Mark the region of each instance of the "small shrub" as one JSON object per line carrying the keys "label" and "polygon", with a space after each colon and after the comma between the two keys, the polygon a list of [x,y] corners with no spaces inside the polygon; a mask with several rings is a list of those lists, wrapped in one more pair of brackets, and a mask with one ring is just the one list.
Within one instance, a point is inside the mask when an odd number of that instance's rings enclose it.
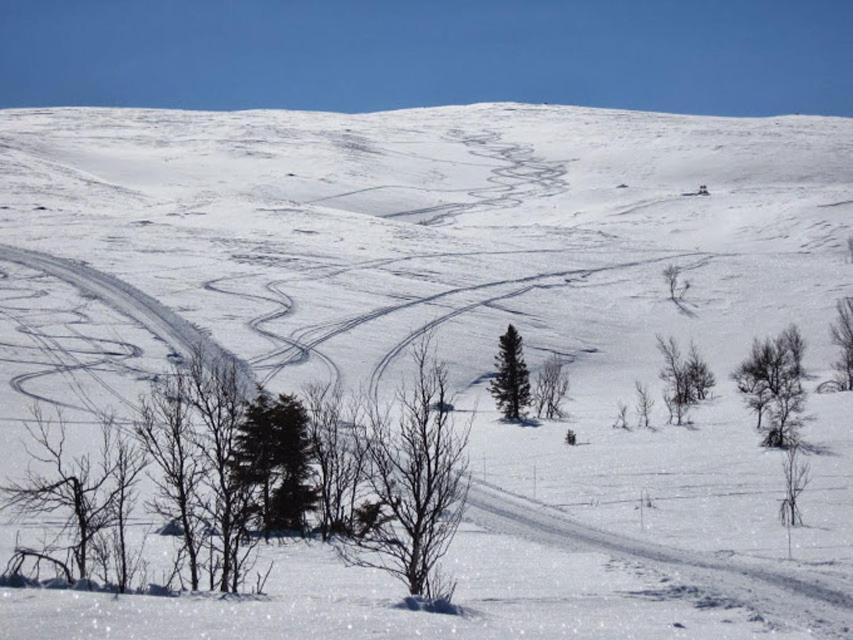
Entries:
{"label": "small shrub", "polygon": [[619,428],[625,430],[629,430],[628,421],[628,409],[627,405],[620,401],[617,404],[617,415],[612,428]]}
{"label": "small shrub", "polygon": [[690,286],[690,281],[681,279],[682,270],[679,266],[672,264],[668,264],[663,271],[662,274],[668,286],[669,290],[670,299],[677,304],[682,302]]}
{"label": "small shrub", "polygon": [[651,411],[654,405],[654,400],[649,396],[648,387],[637,380],[635,383],[635,388],[637,395],[636,405],[635,406],[638,418],[638,428],[650,428]]}
{"label": "small shrub", "polygon": [[576,446],[576,434],[572,429],[568,429],[566,435],[565,440],[567,445],[572,446]]}

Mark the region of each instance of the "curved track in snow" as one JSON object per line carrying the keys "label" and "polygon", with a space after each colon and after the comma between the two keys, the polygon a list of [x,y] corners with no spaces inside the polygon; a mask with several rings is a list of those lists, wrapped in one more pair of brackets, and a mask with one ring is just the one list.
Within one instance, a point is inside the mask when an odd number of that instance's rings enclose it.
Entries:
{"label": "curved track in snow", "polygon": [[[707,554],[674,549],[593,528],[574,521],[557,509],[504,491],[482,482],[474,482],[470,489],[466,518],[486,528],[570,551],[598,551],[622,559],[641,562],[676,578],[682,583],[693,583],[724,599],[755,610],[775,623],[789,624],[809,630],[820,637],[849,638],[853,627],[853,596],[822,576],[759,564],[749,564],[732,559],[723,559]],[[148,295],[120,280],[77,262],[37,252],[0,245],[0,260],[15,262],[51,275],[73,285],[137,322],[176,351],[187,351],[200,344],[211,354],[233,360],[248,383],[252,378],[251,371],[245,363],[221,347],[209,336]]]}
{"label": "curved track in snow", "polygon": [[730,558],[726,559],[709,554],[676,549],[601,530],[576,522],[556,508],[507,492],[481,481],[473,481],[470,488],[465,518],[487,529],[518,536],[543,544],[571,551],[598,551],[623,560],[638,561],[674,578],[680,583],[699,587],[709,595],[709,601],[743,606],[758,612],[770,623],[798,627],[823,638],[849,639],[853,633],[853,594],[823,576],[759,564],[750,564]]}
{"label": "curved track in snow", "polygon": [[228,351],[224,349],[204,332],[155,299],[129,284],[110,275],[94,269],[80,262],[43,253],[0,244],[0,261],[13,262],[44,273],[70,284],[139,324],[168,346],[172,352],[186,354],[200,346],[209,357],[226,359],[235,363],[242,382],[247,385],[254,385],[254,377],[247,364]]}
{"label": "curved track in snow", "polygon": [[536,156],[533,147],[503,141],[499,132],[489,130],[473,135],[457,130],[449,132],[449,139],[461,143],[468,148],[470,155],[505,164],[491,168],[487,181],[488,185],[468,190],[467,194],[474,200],[467,202],[453,202],[434,205],[417,209],[400,211],[382,216],[387,218],[408,219],[427,225],[447,224],[451,220],[463,214],[516,207],[529,199],[551,197],[567,190],[568,184],[564,177],[567,170],[562,162],[548,161]]}
{"label": "curved track in snow", "polygon": [[329,384],[338,389],[342,376],[339,368],[335,362],[316,348],[316,344],[307,344],[293,337],[289,337],[267,328],[266,325],[286,317],[292,313],[295,307],[295,301],[280,288],[287,280],[276,280],[267,282],[263,288],[272,295],[262,295],[227,289],[222,286],[223,281],[240,279],[249,276],[230,276],[207,281],[202,285],[204,289],[225,295],[272,304],[274,308],[253,318],[246,323],[248,329],[261,336],[273,346],[271,353],[275,361],[262,364],[254,364],[268,360],[269,354],[264,354],[251,360],[254,370],[264,372],[258,376],[261,385],[266,385],[287,366],[306,362],[312,354],[318,357],[328,370]]}

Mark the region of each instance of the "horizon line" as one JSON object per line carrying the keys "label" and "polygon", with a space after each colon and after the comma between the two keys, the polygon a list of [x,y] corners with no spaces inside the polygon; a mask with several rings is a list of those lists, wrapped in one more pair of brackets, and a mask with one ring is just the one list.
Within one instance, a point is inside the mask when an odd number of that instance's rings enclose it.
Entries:
{"label": "horizon line", "polygon": [[274,112],[310,113],[319,114],[353,116],[366,116],[408,111],[512,105],[526,107],[538,107],[653,114],[682,117],[735,119],[764,119],[798,117],[852,119],[853,115],[808,112],[768,113],[763,114],[739,115],[702,112],[658,111],[644,108],[630,107],[598,106],[549,102],[526,102],[514,100],[497,100],[394,107],[384,109],[360,111],[340,111],[323,109],[282,107],[211,108],[194,107],[113,105],[89,104],[39,105],[0,107],[0,112],[52,110],[71,110],[76,109],[103,110],[167,111],[223,114],[266,111]]}

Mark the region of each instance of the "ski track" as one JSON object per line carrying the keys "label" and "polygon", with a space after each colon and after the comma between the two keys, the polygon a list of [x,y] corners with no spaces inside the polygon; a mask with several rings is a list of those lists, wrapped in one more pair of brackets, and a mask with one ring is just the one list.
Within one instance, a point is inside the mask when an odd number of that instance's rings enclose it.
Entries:
{"label": "ski track", "polygon": [[[176,354],[188,354],[200,346],[207,357],[215,359],[223,358],[235,364],[241,383],[248,388],[255,388],[254,376],[246,363],[224,349],[202,331],[151,297],[125,282],[75,261],[0,244],[0,260],[19,264],[54,277],[72,285],[134,321],[167,345]],[[30,333],[50,357],[57,358],[56,371],[23,374],[12,380],[12,387],[26,395],[33,395],[22,386],[29,380],[44,375],[86,370],[102,384],[106,384],[95,374],[90,371],[111,362],[110,358],[98,360],[92,363],[82,363],[69,351],[56,342],[40,334]],[[76,363],[71,365],[63,363],[59,358],[60,353]],[[84,405],[95,413],[100,413],[85,400]],[[113,396],[120,397],[120,393],[107,385]],[[36,399],[54,403],[53,399],[40,397]],[[21,326],[21,321],[15,320]]]}
{"label": "ski track", "polygon": [[489,160],[507,163],[506,165],[492,168],[487,181],[491,185],[468,190],[467,194],[476,201],[467,203],[447,203],[393,213],[381,216],[387,218],[404,218],[430,216],[419,220],[419,224],[428,225],[446,224],[460,215],[518,206],[531,198],[551,197],[567,190],[569,185],[563,178],[567,171],[561,162],[546,161],[536,157],[532,146],[503,142],[498,132],[488,131],[475,135],[467,135],[458,129],[449,132],[450,140],[460,142],[469,149],[469,154]]}
{"label": "ski track", "polygon": [[[287,345],[251,359],[249,363],[257,369],[270,368],[274,374],[267,374],[266,381],[287,366],[304,362],[307,352],[311,352],[319,345],[365,324],[401,310],[432,303],[454,295],[470,293],[496,287],[535,283],[543,280],[564,278],[571,276],[583,277],[600,272],[640,266],[678,258],[707,255],[702,253],[692,252],[616,264],[592,269],[575,269],[538,273],[513,279],[504,279],[455,288],[427,296],[392,305],[383,306],[347,319],[309,325],[294,332],[288,339],[300,347]],[[384,355],[371,374],[370,391],[374,395],[381,377],[391,361],[418,337],[445,321],[481,306],[521,295],[533,289],[568,284],[564,282],[547,285],[527,286],[497,296],[493,296],[467,304],[439,318],[433,320],[407,336]]]}
{"label": "ski track", "polygon": [[[294,300],[280,288],[286,280],[278,280],[267,282],[263,287],[276,297],[233,291],[223,288],[218,284],[224,281],[250,277],[255,274],[242,275],[220,278],[208,281],[202,284],[204,289],[226,295],[274,304],[276,308],[251,319],[245,324],[250,330],[264,337],[274,348],[272,352],[276,356],[287,356],[272,365],[255,365],[252,369],[266,372],[259,380],[262,385],[268,384],[287,366],[306,362],[312,353],[324,363],[329,373],[329,384],[338,389],[343,381],[340,369],[334,361],[311,345],[307,345],[292,337],[287,337],[264,327],[293,313],[295,306]],[[270,357],[269,353],[250,359],[250,364],[263,361]]]}
{"label": "ski track", "polygon": [[[42,402],[59,407],[97,413],[97,410],[75,373],[103,364],[109,360],[102,359],[89,363],[84,363],[62,346],[57,337],[40,331],[34,325],[29,324],[18,315],[6,310],[0,309],[1,314],[16,323],[18,331],[27,336],[35,343],[35,347],[51,362],[36,363],[18,360],[17,362],[25,364],[45,364],[48,368],[12,377],[8,383],[15,391],[32,399],[36,402]],[[83,406],[39,394],[27,389],[26,386],[30,381],[59,374],[65,378],[72,390]],[[69,359],[74,364],[67,364]]]}
{"label": "ski track", "polygon": [[[73,309],[45,309],[41,311],[52,319],[57,315],[69,314],[77,318],[62,324],[69,334],[49,334],[42,330],[42,326],[26,320],[24,315],[32,309],[25,307],[15,307],[4,304],[12,300],[44,298],[49,293],[44,289],[29,289],[25,287],[0,287],[0,292],[14,291],[25,295],[3,296],[0,300],[0,313],[16,324],[18,332],[29,337],[34,345],[21,345],[0,341],[0,346],[17,350],[37,350],[45,356],[45,360],[2,358],[4,362],[48,367],[38,371],[14,376],[9,383],[14,390],[34,400],[59,407],[79,410],[97,414],[102,412],[94,403],[77,377],[78,372],[84,373],[104,389],[120,403],[135,410],[137,405],[130,402],[97,372],[104,371],[114,372],[121,369],[137,374],[146,373],[125,363],[126,360],[143,356],[143,349],[125,341],[87,336],[73,326],[91,324],[91,318],[83,311],[89,302],[84,302]],[[54,375],[62,375],[81,404],[76,404],[30,391],[26,385],[31,381]],[[93,350],[67,347],[64,342],[86,342]],[[99,356],[98,360],[83,362],[79,356]],[[2,280],[8,279],[8,274],[4,273]],[[49,326],[59,323],[47,322]]]}
{"label": "ski track", "polygon": [[[520,284],[530,284],[506,293],[480,300],[458,308],[423,325],[408,335],[392,347],[380,360],[371,373],[369,392],[375,398],[381,378],[393,360],[397,357],[413,342],[445,322],[471,310],[523,295],[534,289],[542,289],[559,287],[571,284],[574,279],[583,279],[595,274],[637,267],[685,257],[702,256],[711,259],[707,254],[692,252],[673,255],[668,255],[642,260],[637,260],[594,268],[575,269],[535,274],[515,279],[490,282],[463,288],[456,289],[398,305],[395,310],[429,302],[457,293],[476,291],[501,285]],[[550,279],[557,279],[562,281],[551,283],[537,282]]]}
{"label": "ski track", "polygon": [[[674,574],[681,583],[691,582],[724,594],[735,602],[773,618],[773,622],[792,623],[829,638],[849,638],[853,609],[853,597],[828,583],[828,579],[724,559],[705,554],[668,548],[617,534],[609,533],[575,522],[553,507],[504,491],[480,481],[472,481],[465,518],[487,529],[518,536],[569,551],[592,550],[625,560],[637,561],[670,575]],[[18,263],[42,271],[74,285],[136,321],[174,349],[189,350],[201,343],[210,353],[226,355],[239,365],[242,376],[252,376],[246,364],[220,347],[207,335],[144,293],[112,277],[72,261],[0,245],[0,259]],[[401,309],[458,293],[475,291],[506,284],[525,285],[506,293],[470,303],[428,323],[402,340],[382,358],[374,370],[373,382],[377,384],[388,365],[413,339],[442,322],[481,305],[519,295],[538,287],[562,286],[567,283],[540,283],[545,278],[584,277],[593,273],[623,269],[698,253],[629,262],[592,269],[579,269],[535,275],[455,289],[392,307],[385,307],[344,322],[326,325],[334,328],[304,344],[309,348],[362,323]],[[266,288],[277,297],[247,295],[270,302],[275,301],[280,308],[253,319],[253,328],[263,335],[263,324],[287,314],[293,305],[287,296],[276,289],[278,283],[270,282]],[[216,287],[217,280],[206,284],[210,290],[233,293]],[[283,338],[269,331],[268,339],[274,342]]]}

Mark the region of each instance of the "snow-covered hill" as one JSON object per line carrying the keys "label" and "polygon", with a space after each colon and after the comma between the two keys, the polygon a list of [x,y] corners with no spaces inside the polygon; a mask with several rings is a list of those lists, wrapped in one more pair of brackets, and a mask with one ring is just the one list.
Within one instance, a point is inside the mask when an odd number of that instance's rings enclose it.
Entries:
{"label": "snow-covered hill", "polygon": [[[488,486],[526,496],[528,508],[683,551],[819,581],[836,592],[853,591],[853,395],[811,395],[807,409],[814,418],[804,430],[814,480],[802,498],[806,527],[794,531],[795,562],[783,562],[788,544],[776,517],[782,489],[781,453],[763,449],[728,375],[746,355],[752,340],[798,322],[808,342],[809,389],[830,377],[834,351],[827,332],[837,299],[853,295],[853,267],[846,243],[853,230],[853,119],[804,117],[729,119],[514,104],[488,104],[360,115],[267,111],[227,113],[92,109],[9,110],[0,112],[0,243],[79,262],[149,296],[249,363],[257,378],[274,390],[295,390],[317,378],[388,395],[405,372],[407,346],[432,331],[459,394],[457,409],[479,409],[472,433],[472,469]],[[0,389],[1,475],[18,475],[26,466],[20,421],[34,400],[63,407],[80,449],[92,442],[91,410],[108,406],[128,418],[150,374],[164,368],[174,345],[110,296],[11,255],[0,251],[0,374],[12,383]],[[615,637],[594,622],[641,605],[655,623],[636,629],[637,638],[683,633],[658,620],[655,605],[626,592],[660,593],[667,615],[686,615],[710,637],[747,637],[763,626],[746,615],[725,626],[725,597],[754,608],[794,636],[828,615],[826,634],[839,633],[844,607],[817,614],[767,608],[766,593],[749,603],[743,587],[715,594],[720,607],[702,617],[656,583],[669,569],[638,557],[641,585],[625,586],[627,560],[587,549],[573,555],[544,537],[523,543],[486,517],[490,543],[473,524],[460,535],[457,568],[460,601],[478,611],[471,619],[453,622],[470,635],[499,638],[542,621],[544,637],[578,630],[582,637]],[[510,321],[520,329],[533,372],[554,352],[566,361],[572,380],[569,422],[523,427],[500,422],[485,387],[500,334]],[[714,397],[694,412],[691,428],[669,427],[658,399],[653,430],[612,430],[618,400],[632,404],[635,379],[659,392],[656,333],[696,342],[718,376]],[[374,575],[379,595],[365,594],[356,575],[336,582],[345,620],[394,598],[395,586]],[[520,574],[510,550],[565,573],[587,572],[593,585]],[[681,265],[692,284],[682,310],[669,301],[661,270],[669,263]],[[577,612],[585,587],[604,599],[618,591],[625,605]],[[304,568],[330,561],[316,548],[306,555],[290,549],[280,562]],[[383,611],[360,631],[405,627],[406,613]],[[20,523],[0,525],[0,553],[7,554]],[[304,618],[326,586],[307,580]],[[641,528],[637,507],[642,490],[653,498]],[[562,438],[570,425],[584,446],[566,448]],[[424,632],[450,633],[445,621],[424,621]],[[0,600],[0,617],[25,610]],[[26,606],[56,608],[47,597]],[[517,619],[502,612],[504,607],[520,607]],[[606,568],[618,568],[619,577],[608,581]],[[692,195],[704,183],[711,196]]]}

